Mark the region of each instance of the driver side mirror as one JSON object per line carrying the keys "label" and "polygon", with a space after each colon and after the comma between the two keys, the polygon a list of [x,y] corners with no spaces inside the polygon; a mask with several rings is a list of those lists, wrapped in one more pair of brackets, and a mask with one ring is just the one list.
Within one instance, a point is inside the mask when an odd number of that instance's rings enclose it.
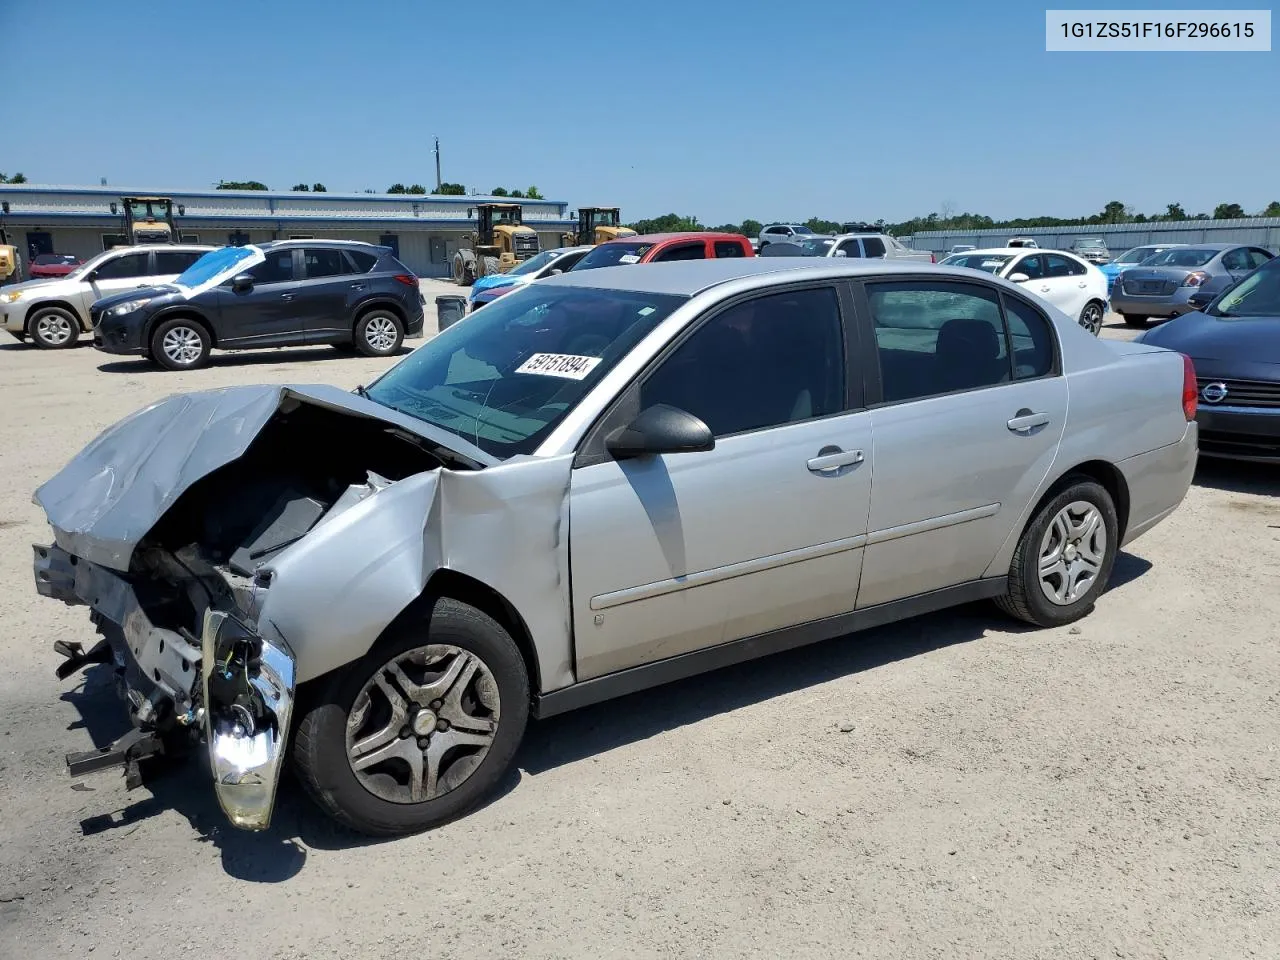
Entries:
{"label": "driver side mirror", "polygon": [[1008,278],[1011,282],[1018,283],[1022,283],[1030,280],[1030,276],[1022,272],[1018,272],[1010,275]]}
{"label": "driver side mirror", "polygon": [[846,249],[839,249],[834,252],[833,257],[847,257],[848,255]]}
{"label": "driver side mirror", "polygon": [[611,432],[605,439],[605,447],[616,460],[620,460],[672,453],[704,452],[714,449],[715,441],[710,428],[701,420],[688,412],[667,404],[657,404],[646,409],[627,425]]}
{"label": "driver side mirror", "polygon": [[232,282],[232,288],[235,293],[244,293],[252,290],[254,283],[254,278],[249,274],[240,274],[235,276]]}
{"label": "driver side mirror", "polygon": [[555,268],[550,271],[550,275],[554,276],[555,275],[561,275],[564,271],[560,268]]}

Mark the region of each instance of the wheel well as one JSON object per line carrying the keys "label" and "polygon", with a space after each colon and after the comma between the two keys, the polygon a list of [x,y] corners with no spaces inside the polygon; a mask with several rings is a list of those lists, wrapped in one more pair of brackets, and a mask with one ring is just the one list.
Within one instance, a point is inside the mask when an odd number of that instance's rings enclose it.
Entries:
{"label": "wheel well", "polygon": [[172,319],[185,319],[194,322],[203,328],[209,337],[211,346],[217,346],[218,342],[216,334],[211,325],[202,315],[189,311],[177,311],[163,314],[150,321],[146,329],[143,344],[149,348],[153,336],[159,325]]}
{"label": "wheel well", "polygon": [[375,310],[384,310],[394,314],[400,321],[402,326],[407,325],[407,320],[402,309],[392,301],[376,301],[364,304],[358,308],[353,322],[352,332],[354,336],[354,328],[364,316]]}
{"label": "wheel well", "polygon": [[36,303],[28,307],[23,324],[23,332],[29,335],[31,318],[41,310],[51,308],[61,309],[69,313],[74,317],[82,332],[86,332],[90,329],[86,324],[84,319],[71,303],[63,301],[50,300]]}
{"label": "wheel well", "polygon": [[1122,473],[1113,465],[1105,461],[1094,460],[1079,464],[1064,472],[1045,493],[1030,516],[1034,517],[1043,505],[1067,485],[1073,476],[1084,476],[1097,482],[1106,489],[1111,496],[1116,508],[1119,536],[1123,540],[1129,519],[1130,499],[1127,483]]}
{"label": "wheel well", "polygon": [[441,569],[432,575],[418,601],[413,606],[424,612],[434,600],[440,597],[449,597],[477,608],[498,622],[509,634],[517,646],[524,661],[531,685],[530,695],[537,695],[542,689],[538,660],[531,635],[523,619],[506,598],[479,580],[453,570]]}

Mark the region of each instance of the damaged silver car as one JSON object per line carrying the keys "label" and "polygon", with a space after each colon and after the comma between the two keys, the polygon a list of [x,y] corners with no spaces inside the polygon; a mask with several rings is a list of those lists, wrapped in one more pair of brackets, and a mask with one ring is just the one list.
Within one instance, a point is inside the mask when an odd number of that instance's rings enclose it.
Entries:
{"label": "damaged silver car", "polygon": [[323,386],[246,386],[168,397],[109,428],[36,492],[55,539],[34,549],[39,593],[90,608],[101,642],[58,641],[61,677],[93,663],[112,669],[136,728],[116,745],[67,758],[73,774],[122,765],[134,785],[146,757],[205,744],[217,798],[232,824],[253,830],[267,827],[286,756],[315,802],[342,823],[373,834],[409,833],[447,821],[483,801],[514,761],[529,715],[546,716],[725,665],[971,600],[992,598],[1010,615],[1047,627],[1084,617],[1105,587],[1119,549],[1168,515],[1186,494],[1196,459],[1194,371],[1182,356],[1140,344],[1104,342],[999,278],[909,264],[741,259],[616,268],[562,275],[512,293],[447,330],[354,394]]}

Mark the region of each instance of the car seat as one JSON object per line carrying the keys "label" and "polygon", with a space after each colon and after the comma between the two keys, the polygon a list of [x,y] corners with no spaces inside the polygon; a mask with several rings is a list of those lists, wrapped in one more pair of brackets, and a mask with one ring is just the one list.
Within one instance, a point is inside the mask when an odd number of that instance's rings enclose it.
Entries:
{"label": "car seat", "polygon": [[992,324],[984,320],[973,318],[955,318],[945,322],[939,330],[935,351],[936,393],[976,388],[1010,380],[1009,362],[1003,353],[1000,335]]}

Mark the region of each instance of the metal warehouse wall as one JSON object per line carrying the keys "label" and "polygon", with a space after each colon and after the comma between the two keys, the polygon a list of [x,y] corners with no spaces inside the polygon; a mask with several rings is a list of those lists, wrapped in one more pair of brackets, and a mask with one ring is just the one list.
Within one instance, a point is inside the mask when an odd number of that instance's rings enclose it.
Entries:
{"label": "metal warehouse wall", "polygon": [[911,239],[914,249],[945,253],[954,244],[973,244],[981,248],[1004,246],[1012,236],[1031,237],[1043,248],[1068,248],[1076,237],[1101,237],[1114,255],[1132,247],[1150,243],[1165,242],[1174,243],[1227,242],[1256,244],[1280,253],[1280,218],[1246,218],[1240,219],[1094,225],[1077,225],[1019,230],[1005,228],[974,231],[933,231],[916,233]]}

